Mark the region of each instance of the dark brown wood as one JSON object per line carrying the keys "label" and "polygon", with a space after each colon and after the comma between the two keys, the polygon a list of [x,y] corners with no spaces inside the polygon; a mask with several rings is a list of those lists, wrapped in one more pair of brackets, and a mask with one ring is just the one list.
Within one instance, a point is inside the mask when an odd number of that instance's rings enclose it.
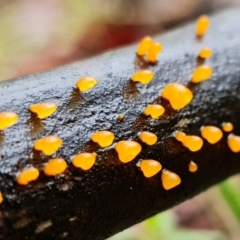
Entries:
{"label": "dark brown wood", "polygon": [[[211,186],[240,171],[240,154],[232,153],[226,144],[227,134],[216,144],[212,145],[204,141],[203,149],[194,153],[190,152],[172,137],[174,130],[181,130],[189,134],[201,135],[199,130],[201,126],[209,124],[220,127],[222,122],[229,121],[234,124],[234,133],[240,135],[240,9],[234,9],[217,15],[211,18],[211,28],[205,37],[200,40],[195,38],[195,23],[177,29],[155,39],[163,44],[164,50],[156,65],[149,65],[141,58],[135,56],[135,45],[108,53],[88,60],[61,67],[53,70],[6,81],[0,83],[0,111],[9,110],[16,111],[20,116],[20,122],[0,134],[0,190],[3,194],[4,201],[0,206],[0,239],[8,240],[57,239],[76,239],[93,240],[104,239],[128,227],[177,204],[197,194]],[[65,145],[53,156],[62,157],[68,161],[69,167],[63,175],[56,177],[46,177],[42,172],[39,179],[27,186],[19,186],[16,182],[16,176],[23,168],[33,165],[41,170],[49,158],[42,155],[32,149],[34,141],[40,137],[52,134],[57,135],[63,139]],[[159,141],[152,147],[142,144],[143,150],[134,161],[124,164],[119,161],[113,147],[102,149],[88,140],[93,131],[110,129],[116,134],[116,141],[130,139],[138,140],[137,134],[143,130],[148,130],[157,134]],[[140,159],[156,159],[166,168],[180,175],[182,182],[178,187],[168,191],[163,189],[159,174],[147,180],[136,165]],[[172,82],[179,82],[189,86],[194,94],[194,100],[185,108],[179,111],[173,111],[167,102],[158,97],[163,87]],[[205,62],[213,67],[214,73],[211,79],[197,85],[188,84],[191,74],[197,63],[196,57],[200,49],[205,46],[212,47],[214,55]],[[28,105],[41,101],[53,101],[59,105],[57,112],[42,122],[28,112]],[[91,170],[86,172],[75,169],[71,164],[71,157],[82,151],[96,151],[98,155],[97,163]],[[152,69],[156,74],[154,80],[147,86],[131,83],[129,79],[133,72],[143,68]],[[81,94],[75,89],[75,82],[83,75],[91,75],[99,79],[99,84],[89,92]],[[151,103],[161,103],[166,107],[166,113],[157,120],[151,120],[141,114],[145,106]],[[199,170],[195,173],[188,172],[188,164],[192,160],[198,164]],[[122,122],[116,121],[119,113],[126,115]]]}

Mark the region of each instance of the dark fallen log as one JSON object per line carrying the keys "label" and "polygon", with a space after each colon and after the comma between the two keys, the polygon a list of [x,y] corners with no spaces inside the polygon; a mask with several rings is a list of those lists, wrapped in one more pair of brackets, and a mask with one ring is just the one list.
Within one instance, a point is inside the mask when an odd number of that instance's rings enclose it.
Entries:
{"label": "dark fallen log", "polygon": [[[103,239],[116,233],[155,214],[165,210],[195,195],[228,177],[240,171],[240,153],[232,153],[227,144],[227,133],[218,143],[211,145],[205,141],[202,149],[197,152],[191,152],[171,136],[175,130],[181,130],[188,134],[200,135],[199,130],[201,126],[209,124],[220,127],[223,122],[229,121],[234,124],[234,134],[240,134],[239,114],[240,110],[240,9],[235,9],[217,15],[211,18],[211,28],[203,40],[195,39],[194,24],[177,29],[156,39],[163,44],[164,50],[157,65],[148,65],[142,59],[135,56],[135,45],[87,60],[58,68],[51,71],[22,77],[0,83],[0,111],[11,110],[20,114],[20,122],[0,134],[0,190],[3,194],[4,200],[0,207],[0,239],[85,239]],[[41,170],[50,157],[46,157],[33,150],[33,141],[45,135],[57,135],[63,139],[64,145],[54,156],[66,159],[69,165],[65,173],[57,177],[47,177],[41,172],[39,179],[26,186],[19,186],[16,181],[17,174],[27,166],[34,166]],[[120,162],[113,147],[101,149],[88,138],[96,131],[110,129],[116,136],[115,141],[131,139],[138,140],[138,132],[146,130],[156,133],[159,140],[155,146],[142,145],[143,149],[134,161],[124,164]],[[136,165],[140,159],[156,159],[166,168],[178,174],[182,181],[180,185],[168,191],[162,187],[160,173],[149,179],[145,178]],[[160,98],[159,94],[167,83],[179,82],[189,86],[195,95],[190,105],[179,111],[174,111],[167,102]],[[214,73],[211,79],[197,85],[189,84],[190,75],[197,64],[196,56],[202,46],[212,47],[214,53],[213,57],[205,62],[213,67]],[[83,151],[96,151],[98,155],[97,164],[90,170],[85,172],[72,167],[71,156]],[[51,101],[57,103],[59,108],[51,117],[41,121],[29,113],[28,105],[42,101]],[[140,85],[130,82],[129,78],[133,72],[142,68],[152,69],[156,74],[154,80],[148,85]],[[98,85],[88,92],[81,95],[75,88],[76,81],[83,75],[90,75],[99,79]],[[161,103],[166,109],[165,114],[156,121],[142,115],[143,108],[149,103]],[[187,168],[190,161],[196,162],[199,168],[196,173],[190,173]],[[124,121],[116,121],[119,113],[125,114]]]}

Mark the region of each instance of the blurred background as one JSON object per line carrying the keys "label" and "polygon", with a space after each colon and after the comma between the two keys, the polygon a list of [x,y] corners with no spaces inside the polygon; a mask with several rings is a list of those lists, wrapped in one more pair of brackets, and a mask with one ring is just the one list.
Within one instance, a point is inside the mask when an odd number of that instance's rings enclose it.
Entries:
{"label": "blurred background", "polygon": [[178,25],[196,18],[199,14],[215,12],[228,7],[233,7],[239,4],[240,0],[126,0],[17,0],[0,0],[0,81],[22,75],[45,70],[80,59],[92,56],[101,52],[136,41],[147,34],[151,35],[164,32]]}
{"label": "blurred background", "polygon": [[[240,0],[113,0],[38,0],[0,0],[0,81],[31,73],[42,71],[85,58],[90,57],[105,51],[137,41],[144,36],[162,33],[187,22],[194,20],[201,14],[205,13],[210,14],[227,8],[240,6]],[[223,240],[227,239],[240,240],[240,176],[236,176],[183,203],[172,209],[145,221],[110,238],[109,240],[209,240]]]}

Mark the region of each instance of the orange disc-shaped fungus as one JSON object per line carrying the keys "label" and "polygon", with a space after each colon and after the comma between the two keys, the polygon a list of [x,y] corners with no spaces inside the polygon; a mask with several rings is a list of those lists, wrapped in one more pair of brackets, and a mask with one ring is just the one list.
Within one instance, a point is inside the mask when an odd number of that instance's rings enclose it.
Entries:
{"label": "orange disc-shaped fungus", "polygon": [[148,70],[143,70],[139,71],[135,73],[131,76],[131,80],[134,82],[139,82],[143,84],[147,84],[153,79],[154,75],[154,73],[152,71]]}
{"label": "orange disc-shaped fungus", "polygon": [[210,66],[204,65],[203,66],[197,67],[193,72],[191,82],[196,83],[198,83],[209,79],[212,75],[212,68]]}
{"label": "orange disc-shaped fungus", "polygon": [[189,104],[192,100],[193,99],[193,95],[191,91],[186,87],[183,85],[179,83],[172,83],[165,86],[165,87],[162,92],[161,96],[169,101],[173,109],[178,110],[182,109],[183,108]]}
{"label": "orange disc-shaped fungus", "polygon": [[67,166],[67,164],[65,160],[60,158],[56,158],[51,160],[45,165],[45,166],[43,170],[46,175],[48,176],[52,176],[61,174],[66,170]]}
{"label": "orange disc-shaped fungus", "polygon": [[162,44],[158,43],[153,43],[150,47],[148,52],[147,55],[147,61],[151,63],[155,63],[157,60],[157,58],[159,54],[162,50],[163,49]]}
{"label": "orange disc-shaped fungus", "polygon": [[236,153],[240,152],[240,136],[237,136],[233,134],[230,134],[228,137],[228,145],[231,150]]}
{"label": "orange disc-shaped fungus", "polygon": [[182,144],[186,147],[191,151],[194,152],[198,151],[202,148],[203,144],[203,140],[200,137],[196,136],[186,136],[182,142]]}
{"label": "orange disc-shaped fungus", "polygon": [[200,37],[202,37],[207,31],[210,25],[210,21],[208,16],[204,15],[203,15],[199,17],[196,24],[196,35]]}
{"label": "orange disc-shaped fungus", "polygon": [[223,124],[222,122],[222,129],[226,132],[231,132],[233,129],[234,128],[232,123],[228,122],[224,122]]}
{"label": "orange disc-shaped fungus", "polygon": [[157,136],[153,133],[145,131],[143,133],[142,131],[139,135],[140,140],[145,143],[149,145],[154,145],[157,141]]}
{"label": "orange disc-shaped fungus", "polygon": [[151,116],[151,118],[156,119],[160,117],[165,111],[164,107],[160,106],[162,105],[154,104],[150,104],[152,105],[149,105],[144,109],[143,114],[147,116]]}
{"label": "orange disc-shaped fungus", "polygon": [[162,184],[165,190],[169,190],[177,186],[181,183],[181,179],[177,174],[166,169],[165,168],[162,172],[161,178],[162,180]]}
{"label": "orange disc-shaped fungus", "polygon": [[0,115],[0,130],[3,130],[12,126],[18,122],[19,116],[14,112],[8,111],[4,111],[6,112],[1,112]]}
{"label": "orange disc-shaped fungus", "polygon": [[186,137],[186,134],[183,132],[179,131],[175,131],[173,134],[173,135],[177,141],[183,142]]}
{"label": "orange disc-shaped fungus", "polygon": [[95,153],[91,153],[83,152],[85,153],[81,153],[75,156],[74,157],[72,161],[72,163],[76,168],[80,168],[84,170],[88,170],[92,168],[96,161],[97,154]]}
{"label": "orange disc-shaped fungus", "polygon": [[149,178],[157,174],[162,168],[162,166],[158,161],[150,159],[145,159],[147,160],[142,160],[140,164],[140,168],[143,173],[145,177]]}
{"label": "orange disc-shaped fungus", "polygon": [[28,182],[35,181],[39,176],[39,170],[33,167],[23,170],[18,176],[17,179],[18,184],[22,185],[26,185],[30,183]]}
{"label": "orange disc-shaped fungus", "polygon": [[56,110],[57,109],[57,105],[54,103],[48,102],[44,102],[42,103],[32,104],[29,108],[30,111],[36,114],[37,114],[38,118],[43,119],[47,118],[48,117],[53,114]]}
{"label": "orange disc-shaped fungus", "polygon": [[140,42],[137,49],[137,55],[142,56],[146,54],[148,53],[146,52],[148,52],[150,48],[153,43],[153,41],[151,37],[147,36],[143,38]]}
{"label": "orange disc-shaped fungus", "polygon": [[205,48],[201,49],[201,51],[199,53],[199,57],[203,58],[204,59],[208,58],[212,56],[212,50],[209,48]]}
{"label": "orange disc-shaped fungus", "polygon": [[191,161],[188,166],[189,167],[189,171],[191,172],[195,172],[199,169],[198,168],[197,164],[192,161]]}
{"label": "orange disc-shaped fungus", "polygon": [[113,133],[109,131],[99,131],[92,134],[91,139],[92,141],[97,143],[102,147],[107,147],[111,145],[112,145],[113,142],[115,137]]}
{"label": "orange disc-shaped fungus", "polygon": [[48,156],[51,155],[57,151],[62,145],[62,139],[56,136],[46,136],[48,137],[44,137],[35,141],[34,146],[35,149],[39,151],[41,151],[46,155]]}
{"label": "orange disc-shaped fungus", "polygon": [[0,205],[3,201],[3,196],[0,190]]}
{"label": "orange disc-shaped fungus", "polygon": [[88,76],[86,76],[81,78],[77,81],[76,85],[81,92],[84,92],[94,87],[98,82],[99,81],[95,78]]}
{"label": "orange disc-shaped fungus", "polygon": [[127,141],[121,141],[116,144],[115,149],[117,151],[119,159],[124,163],[126,163],[132,161],[141,151],[141,146],[138,142],[129,140],[125,140]]}
{"label": "orange disc-shaped fungus", "polygon": [[207,140],[210,144],[214,144],[218,142],[223,136],[223,134],[221,130],[221,129],[218,128],[214,126],[205,126],[200,129],[202,137]]}

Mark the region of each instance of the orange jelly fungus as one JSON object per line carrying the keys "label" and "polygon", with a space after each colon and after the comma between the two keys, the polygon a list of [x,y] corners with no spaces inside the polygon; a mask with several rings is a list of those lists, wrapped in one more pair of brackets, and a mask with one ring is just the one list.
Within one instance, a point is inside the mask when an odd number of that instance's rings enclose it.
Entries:
{"label": "orange jelly fungus", "polygon": [[124,163],[126,163],[132,161],[141,151],[141,145],[137,142],[129,140],[125,140],[127,141],[121,141],[116,144],[115,149],[117,151],[119,159]]}
{"label": "orange jelly fungus", "polygon": [[197,164],[192,161],[191,161],[188,166],[189,171],[191,172],[195,172],[199,169],[198,168]]}
{"label": "orange jelly fungus", "polygon": [[115,137],[113,133],[109,131],[99,131],[92,134],[91,139],[94,142],[98,143],[100,146],[101,147],[107,147],[111,145],[112,145],[113,142]]}
{"label": "orange jelly fungus", "polygon": [[228,145],[231,150],[236,153],[240,152],[240,136],[237,136],[233,134],[230,134],[228,137]]}
{"label": "orange jelly fungus", "polygon": [[145,131],[143,133],[142,131],[139,135],[140,140],[145,143],[149,145],[154,145],[157,141],[157,136],[153,133]]}
{"label": "orange jelly fungus", "polygon": [[202,137],[207,140],[210,144],[214,144],[216,143],[222,138],[223,134],[221,130],[221,129],[218,128],[214,126],[205,126],[200,129]]}
{"label": "orange jelly fungus", "polygon": [[165,190],[169,190],[175,187],[181,183],[181,179],[177,174],[166,169],[165,168],[162,172],[161,178],[162,180],[162,184]]}
{"label": "orange jelly fungus", "polygon": [[81,153],[75,156],[74,157],[72,161],[72,163],[76,168],[80,168],[84,170],[88,170],[95,164],[97,155],[96,153],[91,153],[83,152],[85,153]]}
{"label": "orange jelly fungus", "polygon": [[148,36],[147,36],[143,38],[140,42],[137,49],[137,55],[142,56],[146,54],[149,50],[153,42],[152,38]]}
{"label": "orange jelly fungus", "polygon": [[0,205],[3,201],[3,196],[0,190]]}
{"label": "orange jelly fungus", "polygon": [[187,135],[183,132],[179,131],[175,131],[173,134],[173,136],[174,136],[176,140],[181,142],[184,141],[184,140],[186,136]]}
{"label": "orange jelly fungus", "polygon": [[17,179],[18,184],[22,185],[26,185],[30,183],[29,182],[36,180],[39,176],[39,170],[33,167],[23,170],[18,176]]}
{"label": "orange jelly fungus", "polygon": [[198,83],[204,81],[208,79],[212,76],[212,68],[210,66],[204,65],[203,66],[197,67],[193,72],[191,82],[196,83]]}
{"label": "orange jelly fungus", "polygon": [[208,58],[212,56],[212,50],[209,48],[205,48],[201,49],[201,51],[199,53],[199,57],[203,58],[204,59]]}
{"label": "orange jelly fungus", "polygon": [[203,140],[200,137],[196,136],[186,136],[182,142],[182,144],[186,147],[191,151],[194,152],[198,151],[202,148],[203,144]]}
{"label": "orange jelly fungus", "polygon": [[172,84],[168,84],[163,90],[161,96],[169,101],[173,109],[178,110],[182,109],[183,108],[189,104],[192,100],[193,99],[193,95],[191,91],[188,88],[181,84],[177,83],[170,83]]}
{"label": "orange jelly fungus", "polygon": [[124,114],[119,114],[117,120],[119,121],[123,121],[124,117]]}
{"label": "orange jelly fungus", "polygon": [[77,81],[76,85],[81,92],[84,92],[94,87],[98,82],[99,81],[95,78],[88,76],[86,76],[81,78]]}
{"label": "orange jelly fungus", "polygon": [[148,70],[143,70],[139,71],[135,73],[131,76],[131,80],[134,82],[139,82],[143,84],[147,84],[153,79],[154,75],[154,73],[152,71]]}
{"label": "orange jelly fungus", "polygon": [[208,29],[210,24],[210,21],[208,17],[209,16],[203,15],[199,17],[196,24],[196,35],[200,37],[204,35],[205,35],[205,34]]}
{"label": "orange jelly fungus", "polygon": [[162,166],[158,161],[149,159],[145,159],[147,160],[142,160],[140,164],[140,168],[143,173],[145,177],[149,178],[153,176],[159,172],[162,168]]}
{"label": "orange jelly fungus", "polygon": [[51,160],[45,165],[43,170],[45,174],[49,176],[53,176],[56,175],[61,174],[66,170],[67,166],[67,164],[65,160],[60,158],[56,158]]}
{"label": "orange jelly fungus", "polygon": [[153,105],[148,105],[144,110],[144,112],[143,110],[144,115],[149,116],[150,114],[151,118],[155,119],[161,116],[165,111],[164,107],[160,105],[156,104],[151,104]]}
{"label": "orange jelly fungus", "polygon": [[158,43],[153,43],[150,47],[148,52],[147,55],[147,61],[151,63],[155,63],[157,61],[157,57],[160,52],[161,52],[163,47],[162,48],[162,44]]}
{"label": "orange jelly fungus", "polygon": [[43,119],[48,117],[53,114],[56,110],[57,109],[57,105],[55,103],[47,102],[42,102],[44,103],[32,104],[29,108],[29,110],[32,112],[37,114],[38,118]]}
{"label": "orange jelly fungus", "polygon": [[41,151],[46,155],[48,156],[51,155],[57,151],[62,145],[62,139],[56,136],[48,136],[37,140],[34,144],[34,148],[39,151]]}
{"label": "orange jelly fungus", "polygon": [[232,123],[228,122],[224,122],[223,124],[222,122],[222,129],[226,132],[231,132],[233,129],[234,128]]}
{"label": "orange jelly fungus", "polygon": [[16,113],[9,111],[4,111],[6,112],[1,112],[0,115],[0,130],[3,130],[10,127],[15,124],[16,124],[19,118],[19,117]]}

